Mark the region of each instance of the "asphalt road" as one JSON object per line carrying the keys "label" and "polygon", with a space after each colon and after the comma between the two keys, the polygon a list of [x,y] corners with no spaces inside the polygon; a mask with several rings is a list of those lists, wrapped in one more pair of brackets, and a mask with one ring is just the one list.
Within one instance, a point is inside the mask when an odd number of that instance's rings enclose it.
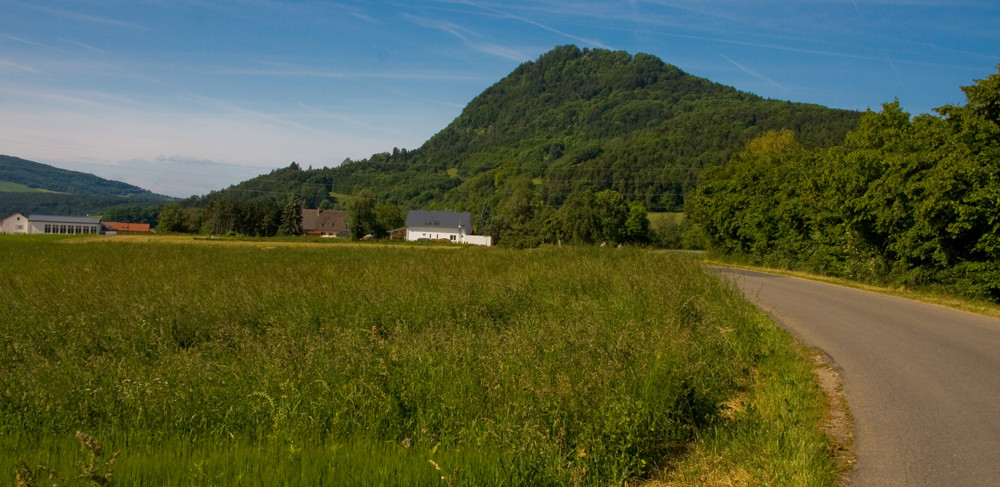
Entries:
{"label": "asphalt road", "polygon": [[719,268],[719,272],[733,279],[746,296],[806,345],[826,351],[841,374],[846,399],[855,421],[855,448],[857,460],[853,473],[853,486],[1000,486],[1000,320],[894,297],[807,280],[740,270]]}

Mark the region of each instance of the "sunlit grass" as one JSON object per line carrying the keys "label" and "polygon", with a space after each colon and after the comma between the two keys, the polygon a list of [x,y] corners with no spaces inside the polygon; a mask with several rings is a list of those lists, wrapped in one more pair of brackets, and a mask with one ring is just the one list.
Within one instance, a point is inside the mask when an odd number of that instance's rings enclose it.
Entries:
{"label": "sunlit grass", "polygon": [[[723,418],[733,397],[775,396],[759,382],[770,363],[801,362],[778,331],[734,292],[688,258],[624,249],[546,249],[524,252],[468,247],[446,252],[402,246],[285,245],[280,242],[180,245],[172,241],[37,239],[0,237],[0,286],[7,303],[0,330],[0,452],[12,472],[16,460],[70,472],[81,453],[73,432],[85,430],[119,455],[113,478],[124,485],[238,484],[243,485],[609,485],[664,477],[663,466],[682,461],[700,441],[739,425]],[[790,393],[817,396],[806,375],[790,375],[801,386]],[[822,437],[803,447],[823,451]],[[796,403],[781,402],[776,409],[800,409]]]}

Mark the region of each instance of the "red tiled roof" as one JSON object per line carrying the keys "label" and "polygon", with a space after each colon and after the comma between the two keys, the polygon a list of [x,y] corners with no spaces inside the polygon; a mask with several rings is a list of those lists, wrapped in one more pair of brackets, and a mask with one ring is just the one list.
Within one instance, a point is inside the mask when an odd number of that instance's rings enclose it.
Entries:
{"label": "red tiled roof", "polygon": [[124,232],[150,232],[150,224],[146,223],[137,223],[115,222],[100,222],[105,231]]}

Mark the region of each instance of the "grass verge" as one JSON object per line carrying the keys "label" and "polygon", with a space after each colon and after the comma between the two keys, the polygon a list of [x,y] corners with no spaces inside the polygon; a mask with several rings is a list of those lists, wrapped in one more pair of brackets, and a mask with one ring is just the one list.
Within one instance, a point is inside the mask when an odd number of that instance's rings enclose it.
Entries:
{"label": "grass verge", "polygon": [[879,293],[951,308],[1000,319],[1000,304],[983,299],[975,299],[932,288],[915,289],[902,286],[880,286],[852,280],[799,271],[777,268],[748,265],[704,253],[701,257],[703,261],[709,264],[813,280],[868,291]]}

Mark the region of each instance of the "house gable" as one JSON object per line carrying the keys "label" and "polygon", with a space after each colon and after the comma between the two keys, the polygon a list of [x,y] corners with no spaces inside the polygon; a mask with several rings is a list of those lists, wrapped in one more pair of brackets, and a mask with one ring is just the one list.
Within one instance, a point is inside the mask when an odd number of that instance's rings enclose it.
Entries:
{"label": "house gable", "polygon": [[28,219],[19,213],[15,213],[0,221],[0,234],[20,234],[27,233],[28,225]]}

